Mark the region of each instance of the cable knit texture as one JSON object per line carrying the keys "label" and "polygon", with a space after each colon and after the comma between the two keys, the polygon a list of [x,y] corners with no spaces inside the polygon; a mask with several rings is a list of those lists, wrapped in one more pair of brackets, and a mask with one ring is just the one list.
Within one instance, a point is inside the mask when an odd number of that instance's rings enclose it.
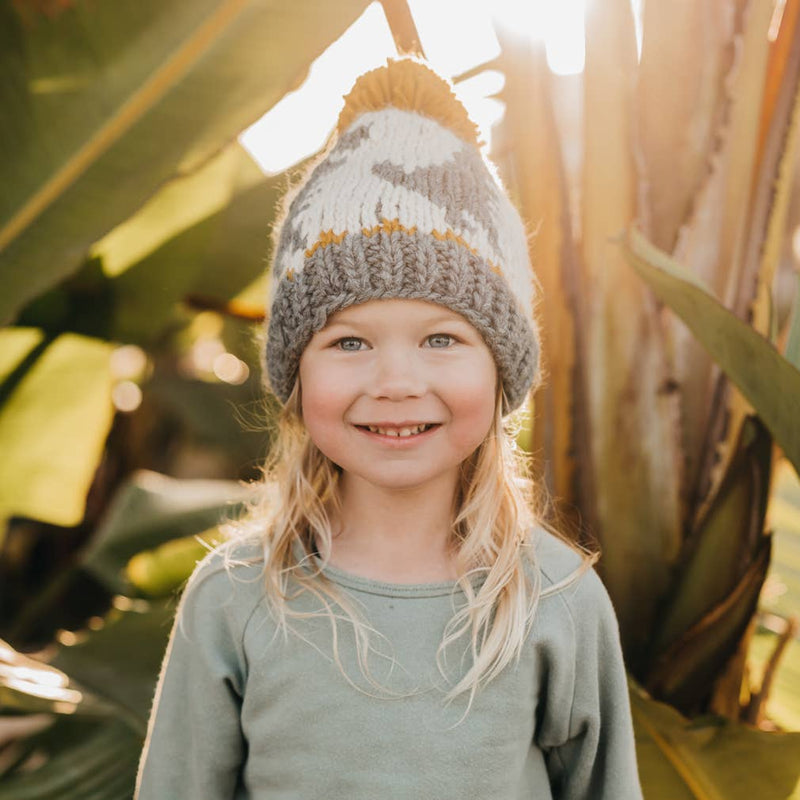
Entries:
{"label": "cable knit texture", "polygon": [[479,151],[466,112],[444,80],[419,62],[403,58],[362,76],[344,102],[338,139],[289,200],[286,215],[280,225],[270,287],[270,317],[266,353],[267,372],[273,393],[285,403],[295,383],[300,356],[314,333],[323,328],[330,313],[374,299],[407,298],[437,302],[463,315],[482,335],[494,356],[507,398],[506,412],[518,407],[538,378],[539,345],[534,313],[536,279],[531,268],[524,225],[493,172]]}

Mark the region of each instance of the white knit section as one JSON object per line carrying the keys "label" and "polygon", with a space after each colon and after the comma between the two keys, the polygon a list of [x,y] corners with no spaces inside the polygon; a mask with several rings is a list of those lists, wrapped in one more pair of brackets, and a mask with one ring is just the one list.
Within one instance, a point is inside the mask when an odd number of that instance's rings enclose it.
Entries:
{"label": "white knit section", "polygon": [[[361,115],[339,139],[352,137],[354,131],[367,126],[370,136],[359,139],[353,149],[334,149],[322,163],[324,171],[317,179],[313,173],[299,209],[293,209],[289,223],[304,234],[309,248],[319,241],[321,233],[355,233],[378,226],[383,219],[398,219],[405,228],[415,226],[420,233],[452,231],[484,259],[499,267],[527,314],[531,310],[532,286],[524,231],[517,214],[485,166],[488,202],[481,206],[481,214],[491,217],[491,230],[464,210],[462,224],[447,219],[448,207],[428,196],[437,187],[407,188],[375,173],[376,165],[390,164],[391,168],[407,175],[420,168],[447,167],[465,146],[464,141],[438,122],[414,112],[387,108]],[[282,277],[290,268],[295,274],[302,271],[306,256],[304,248],[292,251],[278,253],[277,273]],[[494,232],[497,246],[490,239]]]}
{"label": "white knit section", "polygon": [[526,315],[530,317],[533,309],[534,291],[533,272],[530,265],[528,243],[525,228],[516,210],[507,198],[503,196],[502,201],[505,210],[495,217],[499,241],[503,251],[499,263],[504,277],[510,286],[513,293],[518,299]]}

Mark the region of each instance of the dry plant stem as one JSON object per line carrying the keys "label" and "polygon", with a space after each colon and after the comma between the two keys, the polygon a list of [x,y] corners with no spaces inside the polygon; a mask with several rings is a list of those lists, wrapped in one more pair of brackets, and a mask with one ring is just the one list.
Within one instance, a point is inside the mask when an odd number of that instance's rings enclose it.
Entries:
{"label": "dry plant stem", "polygon": [[214,311],[226,317],[250,323],[264,324],[266,316],[265,310],[233,301],[226,302],[209,296],[194,294],[188,294],[183,299],[184,304],[189,308],[196,311]]}
{"label": "dry plant stem", "polygon": [[425,56],[415,24],[406,0],[380,0],[399,55],[400,54],[411,54],[423,58]]}
{"label": "dry plant stem", "polygon": [[763,722],[771,688],[781,660],[789,642],[795,638],[800,628],[800,619],[796,615],[784,619],[785,625],[784,630],[779,634],[777,643],[766,664],[760,688],[758,692],[753,693],[743,715],[743,721],[759,726]]}
{"label": "dry plant stem", "polygon": [[745,706],[741,700],[741,691],[743,687],[748,687],[747,702],[752,696],[750,692],[749,667],[747,656],[750,644],[756,629],[757,616],[753,615],[744,634],[741,638],[736,651],[718,678],[714,681],[712,697],[709,706],[709,710],[731,720],[741,720]]}

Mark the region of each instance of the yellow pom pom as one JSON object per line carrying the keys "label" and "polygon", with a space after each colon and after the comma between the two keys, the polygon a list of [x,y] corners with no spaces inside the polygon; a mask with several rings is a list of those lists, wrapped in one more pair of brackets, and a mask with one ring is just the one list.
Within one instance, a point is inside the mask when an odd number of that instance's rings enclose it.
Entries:
{"label": "yellow pom pom", "polygon": [[366,73],[359,78],[345,99],[345,105],[338,119],[337,130],[340,135],[363,113],[389,107],[414,111],[438,121],[464,140],[476,146],[480,146],[478,129],[448,83],[422,62],[409,58],[389,60],[386,65]]}

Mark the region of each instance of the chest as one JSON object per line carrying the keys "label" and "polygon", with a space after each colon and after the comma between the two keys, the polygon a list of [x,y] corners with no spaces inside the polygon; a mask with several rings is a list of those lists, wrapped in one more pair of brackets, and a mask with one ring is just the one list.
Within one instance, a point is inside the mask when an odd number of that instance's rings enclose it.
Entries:
{"label": "chest", "polygon": [[442,797],[485,796],[515,797],[523,784],[529,789],[544,776],[542,756],[535,744],[536,721],[541,692],[542,666],[533,647],[476,695],[468,714],[466,696],[446,705],[444,696],[472,661],[462,639],[442,652],[439,644],[455,610],[450,597],[418,598],[368,597],[360,613],[369,627],[370,650],[359,658],[354,628],[341,620],[334,629],[326,618],[296,620],[288,639],[276,634],[266,618],[250,625],[245,641],[247,676],[241,716],[243,733],[248,745],[247,775],[259,785],[287,786],[303,782],[297,797],[330,791],[330,781],[342,782],[341,796],[359,797],[426,796]]}

